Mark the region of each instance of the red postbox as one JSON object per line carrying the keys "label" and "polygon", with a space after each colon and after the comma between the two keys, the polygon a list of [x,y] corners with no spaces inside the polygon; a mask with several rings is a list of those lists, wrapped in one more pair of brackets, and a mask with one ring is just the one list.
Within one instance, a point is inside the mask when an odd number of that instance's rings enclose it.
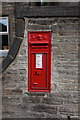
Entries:
{"label": "red postbox", "polygon": [[29,92],[50,92],[50,85],[51,69],[51,32],[49,31],[31,31],[29,32],[28,33],[28,88]]}

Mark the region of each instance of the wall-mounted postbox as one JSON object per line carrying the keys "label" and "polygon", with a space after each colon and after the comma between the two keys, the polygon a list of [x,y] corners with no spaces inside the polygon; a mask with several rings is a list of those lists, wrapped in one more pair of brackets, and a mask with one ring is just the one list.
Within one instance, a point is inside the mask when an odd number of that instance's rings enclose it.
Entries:
{"label": "wall-mounted postbox", "polygon": [[50,92],[50,85],[51,69],[51,32],[49,31],[41,31],[37,32],[39,31],[35,32],[32,31],[28,32],[28,81],[29,79],[28,84],[28,90],[32,92]]}

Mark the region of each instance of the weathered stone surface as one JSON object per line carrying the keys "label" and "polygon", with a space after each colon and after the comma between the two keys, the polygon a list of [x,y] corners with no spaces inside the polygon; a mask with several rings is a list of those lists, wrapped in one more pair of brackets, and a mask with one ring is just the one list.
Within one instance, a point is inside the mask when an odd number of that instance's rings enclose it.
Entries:
{"label": "weathered stone surface", "polygon": [[14,11],[15,5],[12,1],[11,3],[9,2],[2,2],[2,15],[7,15],[14,14]]}
{"label": "weathered stone surface", "polygon": [[73,113],[73,116],[78,116],[78,105],[68,105],[66,106],[65,104],[64,106],[59,108],[60,114],[64,114],[65,115],[66,113],[67,117],[69,115],[70,117]]}
{"label": "weathered stone surface", "polygon": [[[72,16],[70,17],[76,16],[77,18],[78,14],[78,7],[77,6],[69,7],[70,6],[60,7],[58,5],[58,9],[56,6],[52,6],[48,7],[50,6],[46,7],[48,6],[44,7],[38,7],[38,6],[34,8],[34,7],[24,9],[22,5],[19,9],[19,7],[17,7],[17,11],[16,12],[17,18],[23,18],[24,16],[27,17],[54,17],[52,16],[57,17],[55,16],[59,17],[60,16],[61,17],[62,16],[66,17],[64,16],[68,17],[66,16]],[[23,13],[24,11],[24,15]]]}
{"label": "weathered stone surface", "polygon": [[24,20],[22,19],[16,19],[16,36],[21,37],[25,36],[24,35]]}
{"label": "weathered stone surface", "polygon": [[[78,39],[77,35],[78,31],[78,18],[74,18],[70,17],[66,18],[59,17],[55,18],[36,18],[38,19],[30,18],[31,19],[25,18],[25,28],[26,28],[24,40],[23,41],[18,54],[14,62],[4,71],[3,76],[2,82],[3,86],[3,104],[2,102],[3,108],[3,118],[14,118],[14,116],[17,118],[53,118],[57,117],[62,118],[67,118],[68,114],[71,118],[77,118],[78,116],[78,104],[79,100],[78,91]],[[28,70],[28,56],[27,31],[30,30],[50,30],[52,31],[51,42],[51,48],[52,62],[51,67],[52,65],[51,78],[51,85],[56,85],[56,87],[54,90],[54,86],[51,86],[51,93],[32,93],[28,92],[28,78],[27,74]]]}
{"label": "weathered stone surface", "polygon": [[36,105],[32,107],[32,111],[33,111],[37,112],[35,111],[40,112],[46,112],[52,114],[57,114],[57,107],[52,105],[51,106],[49,105],[43,104],[40,104]]}

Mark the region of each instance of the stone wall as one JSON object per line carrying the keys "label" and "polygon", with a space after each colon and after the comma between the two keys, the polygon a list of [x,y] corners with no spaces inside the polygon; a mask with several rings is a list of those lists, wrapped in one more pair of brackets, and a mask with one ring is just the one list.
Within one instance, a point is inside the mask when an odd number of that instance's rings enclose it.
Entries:
{"label": "stone wall", "polygon": [[[72,118],[78,118],[78,102],[79,98],[78,93],[78,22],[79,18],[75,17],[65,17],[67,18],[59,17],[52,17],[50,18],[25,18],[25,28],[23,41],[18,54],[16,58],[12,64],[4,71],[2,79],[2,91],[3,89],[2,106],[3,106],[2,113],[3,118],[67,118],[68,115]],[[28,42],[27,34],[28,30],[51,30],[51,68],[52,66],[51,73],[51,93],[38,93],[28,92],[28,75],[27,77],[28,69],[28,50],[27,52],[28,48],[27,40]]]}

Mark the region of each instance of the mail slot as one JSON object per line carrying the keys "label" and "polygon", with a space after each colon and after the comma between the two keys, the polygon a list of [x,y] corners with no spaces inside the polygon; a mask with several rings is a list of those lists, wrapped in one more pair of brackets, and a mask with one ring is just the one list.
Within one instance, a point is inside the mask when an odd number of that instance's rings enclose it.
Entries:
{"label": "mail slot", "polygon": [[50,84],[51,68],[51,32],[49,31],[31,31],[29,32],[28,33],[28,91],[31,92],[50,92]]}

